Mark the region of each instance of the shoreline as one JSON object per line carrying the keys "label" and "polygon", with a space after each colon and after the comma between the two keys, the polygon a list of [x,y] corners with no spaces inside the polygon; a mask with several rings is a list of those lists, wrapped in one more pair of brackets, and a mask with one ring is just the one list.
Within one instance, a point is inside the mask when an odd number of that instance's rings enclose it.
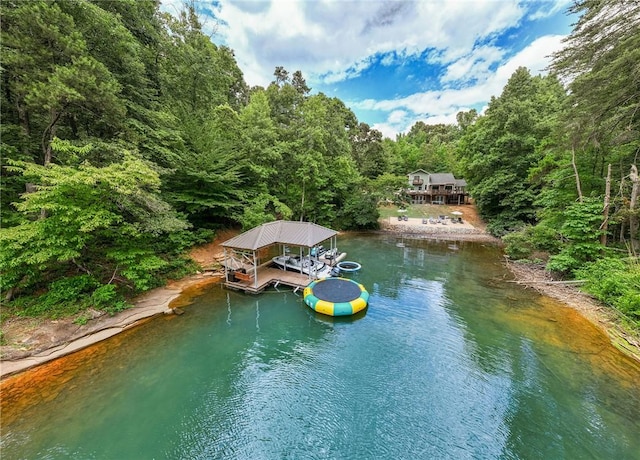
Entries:
{"label": "shoreline", "polygon": [[516,279],[512,281],[528,289],[533,289],[542,295],[555,299],[567,307],[575,310],[597,327],[608,337],[612,345],[624,354],[640,362],[640,334],[624,327],[620,318],[614,309],[608,307],[586,293],[578,289],[575,285],[549,283],[553,281],[550,275],[542,266],[509,261],[505,256],[506,266]]}
{"label": "shoreline", "polygon": [[[18,330],[12,344],[2,346],[2,357],[0,361],[0,380],[90,346],[151,319],[158,315],[180,313],[179,307],[187,305],[206,287],[221,280],[220,273],[208,272],[204,274],[200,273],[169,283],[164,287],[153,289],[133,300],[134,306],[113,316],[98,313],[84,325],[76,325],[71,318],[60,320],[35,320],[24,318],[7,320],[25,323]],[[550,279],[543,269],[507,261],[506,265],[515,278],[512,282],[534,289],[543,295],[554,298],[565,305],[578,311],[607,334],[612,344],[622,352],[640,362],[640,339],[622,328],[612,310],[599,304],[587,294],[571,286],[543,284]],[[488,243],[502,245],[501,240],[480,229],[449,226],[434,227],[422,224],[421,219],[412,219],[416,222],[405,221],[388,225],[385,221],[379,230],[372,233],[392,233],[423,239],[440,239]],[[206,260],[216,259],[211,252],[217,246],[214,241],[207,250]]]}
{"label": "shoreline", "polygon": [[73,317],[59,320],[33,320],[29,318],[13,318],[7,321],[22,323],[19,327],[20,332],[31,336],[9,345],[2,345],[2,358],[0,362],[0,380],[15,375],[32,368],[83,349],[143,323],[159,315],[181,314],[179,307],[188,305],[193,297],[197,296],[204,287],[219,282],[221,278],[214,273],[206,275],[197,274],[149,291],[132,300],[133,307],[111,316],[101,312],[82,325],[75,325]]}

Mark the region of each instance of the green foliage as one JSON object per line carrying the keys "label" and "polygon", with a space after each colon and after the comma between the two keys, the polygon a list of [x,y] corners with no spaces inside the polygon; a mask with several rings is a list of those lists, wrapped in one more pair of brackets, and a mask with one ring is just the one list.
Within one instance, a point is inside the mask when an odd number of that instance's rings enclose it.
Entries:
{"label": "green foliage", "polygon": [[170,37],[162,43],[162,61],[160,80],[164,99],[181,122],[198,124],[206,121],[211,110],[220,105],[228,104],[235,109],[239,108],[240,101],[244,99],[247,88],[233,56],[232,51],[224,47],[217,47],[202,30],[202,26],[192,5],[185,4],[184,9],[175,17],[164,14],[163,19],[170,33]]}
{"label": "green foliage", "polygon": [[373,194],[379,202],[397,201],[398,193],[406,187],[407,180],[406,176],[400,175],[396,175],[388,173],[385,173],[367,182],[367,188],[371,194]]}
{"label": "green foliage", "polygon": [[[632,164],[637,165],[640,134],[640,99],[638,95],[638,78],[640,67],[640,3],[626,0],[605,0],[599,1],[579,0],[572,3],[569,11],[577,16],[577,20],[571,33],[565,40],[564,46],[554,54],[551,69],[569,82],[570,94],[566,102],[567,113],[562,131],[559,136],[568,150],[575,154],[575,162],[585,195],[603,196],[608,164],[612,166],[612,191],[619,190],[617,199],[612,200],[610,216],[616,214],[616,218],[611,220],[609,229],[621,239],[630,239],[633,246],[638,246],[638,235],[631,234],[633,214],[627,214],[630,192],[625,182]],[[566,167],[555,177],[573,177],[573,171]]]}
{"label": "green foliage", "polygon": [[256,227],[265,223],[280,219],[287,220],[291,218],[292,212],[286,205],[282,203],[276,198],[267,194],[261,194],[252,200],[249,204],[244,207],[242,215],[238,216],[238,220],[242,225],[242,229],[247,230]]}
{"label": "green foliage", "polygon": [[548,270],[566,275],[571,275],[573,271],[579,268],[586,263],[598,259],[601,255],[605,248],[600,244],[599,239],[602,232],[599,227],[602,219],[601,213],[602,205],[600,201],[595,199],[588,199],[583,202],[577,202],[568,207],[564,213],[564,221],[560,229],[560,233],[564,243],[559,253],[551,257],[547,266]]}
{"label": "green foliage", "polygon": [[[155,236],[184,230],[186,226],[175,214],[171,208],[158,197],[159,178],[146,164],[129,153],[123,151],[123,162],[98,169],[85,161],[73,168],[52,164],[47,167],[21,162],[10,162],[9,170],[21,173],[31,181],[39,185],[36,191],[24,195],[22,201],[15,204],[17,210],[22,213],[23,219],[19,225],[0,229],[0,268],[3,272],[2,289],[17,287],[24,289],[34,286],[40,281],[38,273],[69,267],[79,267],[101,278],[112,277],[112,271],[118,271],[132,282],[137,289],[144,289],[152,284],[149,279],[163,265],[150,248]],[[78,148],[77,153],[82,154],[83,150]],[[150,272],[141,274],[145,269]]]}
{"label": "green foliage", "polygon": [[[12,302],[7,304],[9,310],[15,315],[27,317],[44,317],[55,319],[75,315],[89,308],[94,308],[112,314],[130,307],[117,290],[116,286],[112,284],[101,285],[97,279],[91,275],[83,274],[59,279],[51,283],[48,290],[40,295],[24,296]],[[78,324],[87,324],[88,316],[81,314],[74,322]]]}
{"label": "green foliage", "polygon": [[531,240],[535,249],[542,251],[546,251],[553,254],[559,251],[561,247],[561,237],[558,231],[542,222],[530,228],[529,232]]}
{"label": "green foliage", "polygon": [[107,284],[99,287],[91,294],[91,300],[94,308],[105,311],[111,315],[124,310],[125,309],[131,307],[122,297],[122,296],[117,290],[116,284]]}
{"label": "green foliage", "polygon": [[116,299],[118,295],[117,293],[116,286],[112,284],[107,284],[101,286],[94,291],[91,296],[95,306],[99,308],[108,304]]}
{"label": "green foliage", "polygon": [[377,229],[379,225],[378,220],[380,216],[377,206],[377,201],[374,196],[361,192],[354,191],[346,201],[337,218],[340,228],[347,230],[372,229]]}
{"label": "green foliage", "polygon": [[432,173],[443,172],[451,172],[458,174],[459,168],[456,156],[456,145],[461,132],[456,126],[440,124],[436,125],[428,125],[423,122],[417,122],[407,134],[399,134],[394,142],[387,139],[382,144],[384,154],[389,164],[388,172],[398,175],[405,175],[420,168]]}
{"label": "green foliage", "polygon": [[633,322],[636,328],[640,328],[640,263],[636,260],[624,259],[604,258],[587,264],[575,272],[576,277],[587,280],[587,284],[583,287],[586,291],[605,303],[617,309]]}
{"label": "green foliage", "polygon": [[505,244],[505,252],[511,259],[518,260],[529,259],[535,251],[542,251],[554,254],[560,250],[560,235],[553,229],[544,224],[539,224],[535,226],[528,225],[504,235],[502,239]]}
{"label": "green foliage", "polygon": [[238,157],[237,152],[241,145],[240,122],[238,115],[230,106],[225,104],[212,109],[205,120],[197,124],[195,119],[183,122],[184,135],[189,147],[177,161],[174,172],[165,180],[165,195],[178,211],[184,213],[192,224],[199,226],[206,226],[208,222],[219,221],[235,213],[240,207],[243,196],[242,185],[242,173],[244,166],[244,160]]}
{"label": "green foliage", "polygon": [[531,254],[533,253],[534,249],[527,227],[520,230],[509,233],[503,236],[502,240],[505,244],[504,251],[512,260],[521,260],[530,258]]}
{"label": "green foliage", "polygon": [[75,314],[90,306],[89,302],[92,291],[96,289],[100,285],[99,281],[89,275],[79,275],[74,277],[62,278],[53,282],[47,292],[37,298],[31,297],[22,298],[20,302],[15,302],[12,306],[17,315],[31,317],[46,316],[54,319]]}
{"label": "green foliage", "polygon": [[176,257],[169,260],[160,274],[162,279],[180,279],[193,274],[202,268],[198,264],[191,259],[184,256],[182,257]]}
{"label": "green foliage", "polygon": [[496,236],[527,223],[532,224],[536,221],[535,201],[541,186],[530,178],[530,170],[536,167],[543,154],[541,147],[547,143],[557,124],[562,102],[565,96],[564,91],[557,79],[550,77],[532,77],[527,69],[519,68],[511,77],[499,98],[492,98],[485,115],[466,128],[458,146],[463,171],[481,215],[489,220],[488,228]]}
{"label": "green foliage", "polygon": [[205,228],[201,228],[194,231],[184,230],[170,233],[166,238],[155,242],[153,246],[154,251],[158,253],[172,255],[179,255],[192,246],[205,244],[213,240],[215,235],[215,231]]}
{"label": "green foliage", "polygon": [[364,177],[375,178],[384,173],[387,168],[387,158],[384,154],[384,150],[382,144],[382,133],[369,127],[366,123],[360,123],[357,127],[349,132],[352,155],[359,171]]}
{"label": "green foliage", "polygon": [[133,247],[124,247],[122,248],[107,251],[106,255],[108,259],[113,261],[119,269],[119,271],[127,280],[131,282],[137,291],[144,291],[161,284],[161,280],[157,273],[167,266],[168,262],[157,256],[151,249],[141,249]]}

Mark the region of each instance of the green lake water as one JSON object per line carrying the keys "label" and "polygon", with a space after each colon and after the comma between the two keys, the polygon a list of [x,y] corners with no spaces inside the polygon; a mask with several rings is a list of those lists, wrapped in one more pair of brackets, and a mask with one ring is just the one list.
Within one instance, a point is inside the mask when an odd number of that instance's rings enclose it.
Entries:
{"label": "green lake water", "polygon": [[604,334],[571,309],[510,282],[498,248],[476,243],[417,240],[385,235],[350,235],[339,238],[340,247],[364,267],[351,277],[364,284],[370,294],[370,307],[356,317],[336,319],[319,315],[304,305],[301,294],[282,289],[255,296],[231,291],[215,284],[195,299],[182,316],[161,317],[73,355],[3,381],[1,459],[575,459],[640,459],[640,364],[613,349]]}

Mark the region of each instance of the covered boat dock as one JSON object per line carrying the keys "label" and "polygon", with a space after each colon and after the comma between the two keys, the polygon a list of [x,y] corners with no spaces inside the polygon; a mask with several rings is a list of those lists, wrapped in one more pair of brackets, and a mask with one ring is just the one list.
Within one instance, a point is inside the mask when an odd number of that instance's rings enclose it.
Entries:
{"label": "covered boat dock", "polygon": [[259,293],[269,286],[286,285],[298,289],[306,287],[313,279],[310,274],[300,273],[272,267],[273,248],[279,246],[281,255],[297,248],[301,258],[305,251],[309,254],[313,248],[328,240],[331,242],[331,249],[335,248],[337,232],[328,228],[309,222],[277,221],[267,223],[243,233],[222,243],[224,251],[225,286],[232,289],[241,290],[252,293]]}

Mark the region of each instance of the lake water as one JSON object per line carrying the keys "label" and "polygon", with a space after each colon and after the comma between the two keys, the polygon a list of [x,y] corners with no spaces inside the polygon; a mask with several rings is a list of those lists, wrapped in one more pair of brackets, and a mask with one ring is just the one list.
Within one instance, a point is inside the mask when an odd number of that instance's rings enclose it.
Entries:
{"label": "lake water", "polygon": [[334,319],[314,313],[292,290],[269,291],[257,296],[229,291],[218,285],[208,288],[179,316],[159,318],[102,343],[3,382],[1,459],[489,459],[640,459],[640,366],[614,349],[603,334],[574,311],[509,282],[498,248],[476,243],[414,240],[388,235],[348,235],[338,240],[350,260],[361,262],[363,269],[351,277],[364,284],[371,295],[369,308],[353,318]]}

